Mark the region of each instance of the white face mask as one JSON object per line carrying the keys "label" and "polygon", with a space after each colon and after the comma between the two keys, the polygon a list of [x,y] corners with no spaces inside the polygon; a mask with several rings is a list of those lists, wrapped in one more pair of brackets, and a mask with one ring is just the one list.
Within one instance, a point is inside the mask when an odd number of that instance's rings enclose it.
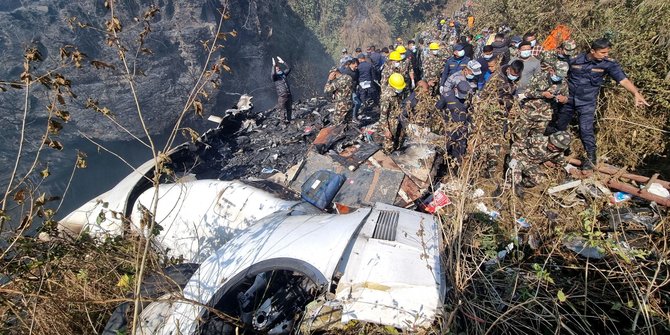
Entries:
{"label": "white face mask", "polygon": [[522,58],[528,58],[532,55],[532,51],[530,50],[524,50],[519,52],[519,56]]}
{"label": "white face mask", "polygon": [[531,47],[535,47],[536,43],[536,40],[532,40],[531,42],[530,40]]}
{"label": "white face mask", "polygon": [[439,53],[439,51],[437,50],[431,50],[432,54],[434,55],[438,55]]}
{"label": "white face mask", "polygon": [[396,68],[400,67],[400,62],[394,62],[394,67]]}
{"label": "white face mask", "polygon": [[456,51],[455,53],[456,57],[458,57],[459,58],[464,56],[465,55],[465,51],[463,50],[459,50],[461,51]]}
{"label": "white face mask", "polygon": [[475,75],[471,74],[469,74],[465,76],[467,80],[468,79],[471,80],[475,78]]}
{"label": "white face mask", "polygon": [[519,79],[519,76],[515,76],[510,74],[507,74],[508,79],[512,81],[515,81]]}
{"label": "white face mask", "polygon": [[484,54],[483,57],[484,59],[489,60],[494,56],[491,54],[490,55]]}
{"label": "white face mask", "polygon": [[551,80],[554,82],[560,82],[562,79],[562,77],[554,74],[555,75],[551,75]]}
{"label": "white face mask", "polygon": [[397,90],[396,88],[395,92],[396,94],[400,94],[404,91],[401,90]]}
{"label": "white face mask", "polygon": [[406,57],[405,53],[404,55],[403,53],[401,56],[401,60],[402,58],[404,60]]}

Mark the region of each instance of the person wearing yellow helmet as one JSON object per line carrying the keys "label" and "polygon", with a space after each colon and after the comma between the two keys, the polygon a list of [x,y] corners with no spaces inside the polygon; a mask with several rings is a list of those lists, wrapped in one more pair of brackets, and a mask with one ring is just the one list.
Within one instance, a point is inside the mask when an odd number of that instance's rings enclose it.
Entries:
{"label": "person wearing yellow helmet", "polygon": [[411,67],[409,62],[403,59],[401,55],[398,51],[394,51],[389,54],[389,61],[385,63],[385,64],[382,70],[382,78],[381,84],[382,88],[388,85],[388,81],[390,77],[394,72],[402,74],[406,82],[408,82],[413,79],[414,74]]}
{"label": "person wearing yellow helmet", "polygon": [[406,49],[403,45],[398,45],[395,50],[395,51],[399,53],[403,58],[404,60],[404,55],[405,55],[407,50]]}
{"label": "person wearing yellow helmet", "polygon": [[392,88],[396,90],[396,93],[400,93],[405,89],[406,85],[404,78],[401,74],[397,73],[393,73],[390,77],[389,80],[389,84]]}
{"label": "person wearing yellow helmet", "polygon": [[429,46],[430,54],[423,59],[422,67],[423,79],[428,83],[431,88],[431,94],[434,96],[440,92],[438,90],[440,78],[444,67],[445,61],[444,55],[441,52],[441,45],[437,42],[432,42]]}
{"label": "person wearing yellow helmet", "polygon": [[[414,68],[411,63],[407,56],[408,50],[402,45],[398,45],[395,50],[395,52],[399,53],[401,58],[401,62],[404,63],[401,67],[403,71],[395,71],[400,73],[404,76],[406,81],[411,82],[413,89],[415,85],[415,73]],[[404,68],[407,67],[407,70]]]}
{"label": "person wearing yellow helmet", "polygon": [[384,152],[389,154],[397,148],[400,135],[399,123],[398,119],[402,111],[402,102],[405,96],[407,84],[403,75],[399,73],[395,72],[388,77],[386,84],[382,91],[380,107],[380,116],[378,125],[378,129],[382,131],[384,138],[382,146]]}

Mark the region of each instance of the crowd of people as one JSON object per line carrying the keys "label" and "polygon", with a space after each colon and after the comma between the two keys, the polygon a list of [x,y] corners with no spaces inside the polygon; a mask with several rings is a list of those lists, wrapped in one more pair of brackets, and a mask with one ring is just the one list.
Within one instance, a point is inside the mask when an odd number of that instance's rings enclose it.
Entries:
{"label": "crowd of people", "polygon": [[[595,39],[588,50],[580,53],[575,41],[561,37],[548,44],[539,42],[537,32],[527,32],[516,36],[508,26],[492,27],[474,31],[474,18],[470,15],[437,19],[432,28],[405,42],[400,37],[391,45],[379,49],[372,44],[364,51],[357,47],[352,55],[344,48],[338,64],[330,70],[324,92],[332,97],[335,107],[331,123],[359,126],[362,115],[379,112],[378,122],[366,127],[375,131],[376,138],[387,155],[409,143],[432,143],[456,169],[468,150],[492,163],[486,169],[491,176],[499,169],[512,169],[514,188],[521,194],[523,187],[531,187],[541,182],[544,176],[543,167],[548,162],[565,163],[564,153],[571,147],[572,137],[568,127],[576,113],[578,118],[579,134],[586,156],[581,167],[585,172],[592,170],[597,162],[594,120],[598,94],[608,76],[633,94],[636,105],[649,105],[616,61],[608,57],[612,44],[605,38]],[[475,146],[468,143],[469,136],[475,131],[485,134],[486,139]],[[483,112],[489,121],[476,128],[472,120]],[[277,63],[272,76],[282,81],[281,71]],[[493,108],[473,108],[492,101]],[[504,165],[497,164],[501,155],[508,155]],[[286,114],[290,121],[290,105]]]}

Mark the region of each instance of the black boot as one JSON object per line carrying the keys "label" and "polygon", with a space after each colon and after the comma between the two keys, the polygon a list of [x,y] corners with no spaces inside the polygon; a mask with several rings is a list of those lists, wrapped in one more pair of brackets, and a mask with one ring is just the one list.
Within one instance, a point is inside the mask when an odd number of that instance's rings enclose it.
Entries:
{"label": "black boot", "polygon": [[581,170],[593,170],[597,163],[597,157],[595,151],[587,152],[587,156],[582,163],[581,168]]}

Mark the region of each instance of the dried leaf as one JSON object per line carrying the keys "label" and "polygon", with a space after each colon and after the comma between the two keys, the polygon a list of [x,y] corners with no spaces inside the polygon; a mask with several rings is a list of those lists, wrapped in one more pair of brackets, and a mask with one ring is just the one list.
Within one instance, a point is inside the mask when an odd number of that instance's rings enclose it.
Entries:
{"label": "dried leaf", "polygon": [[23,204],[23,203],[25,199],[25,189],[19,189],[14,195],[13,200],[19,204]]}
{"label": "dried leaf", "polygon": [[158,7],[154,5],[151,5],[147,11],[145,11],[144,16],[144,20],[147,20],[152,18],[160,11]]}
{"label": "dried leaf", "polygon": [[42,206],[47,202],[45,193],[42,193],[35,201],[35,205],[36,207],[40,207]]}
{"label": "dried leaf", "polygon": [[63,94],[58,93],[56,96],[57,101],[62,105],[65,105],[65,101],[62,95]]}
{"label": "dried leaf", "polygon": [[200,136],[196,131],[191,128],[187,128],[189,127],[182,129],[182,131],[185,137],[188,136],[190,137],[191,142],[196,142],[200,137]]}
{"label": "dried leaf", "polygon": [[48,167],[47,167],[41,171],[40,174],[40,175],[43,179],[48,177],[51,174]]}
{"label": "dried leaf", "polygon": [[96,69],[107,68],[114,70],[115,70],[115,66],[111,64],[106,63],[101,61],[94,60],[90,62],[92,66],[94,66]]}
{"label": "dried leaf", "polygon": [[62,120],[66,122],[68,122],[70,119],[70,113],[66,111],[62,110],[56,110],[54,114]]}
{"label": "dried leaf", "polygon": [[141,48],[141,51],[146,54],[151,55],[153,55],[153,51],[147,48]]}
{"label": "dried leaf", "polygon": [[48,124],[48,131],[52,134],[57,134],[62,130],[63,126],[58,122],[52,119],[49,119]]}
{"label": "dried leaf", "polygon": [[58,141],[49,139],[50,138],[46,137],[43,143],[49,147],[60,151],[64,149],[63,148],[62,144]]}
{"label": "dried leaf", "polygon": [[87,163],[86,160],[87,156],[85,152],[81,151],[78,151],[77,154],[76,167],[82,169],[86,168],[87,167]]}
{"label": "dried leaf", "polygon": [[202,103],[198,100],[195,100],[193,104],[195,112],[198,116],[202,117],[203,115],[203,107]]}
{"label": "dried leaf", "polygon": [[42,56],[38,49],[33,47],[26,50],[24,57],[27,61],[31,62],[32,61],[40,61],[42,60]]}

